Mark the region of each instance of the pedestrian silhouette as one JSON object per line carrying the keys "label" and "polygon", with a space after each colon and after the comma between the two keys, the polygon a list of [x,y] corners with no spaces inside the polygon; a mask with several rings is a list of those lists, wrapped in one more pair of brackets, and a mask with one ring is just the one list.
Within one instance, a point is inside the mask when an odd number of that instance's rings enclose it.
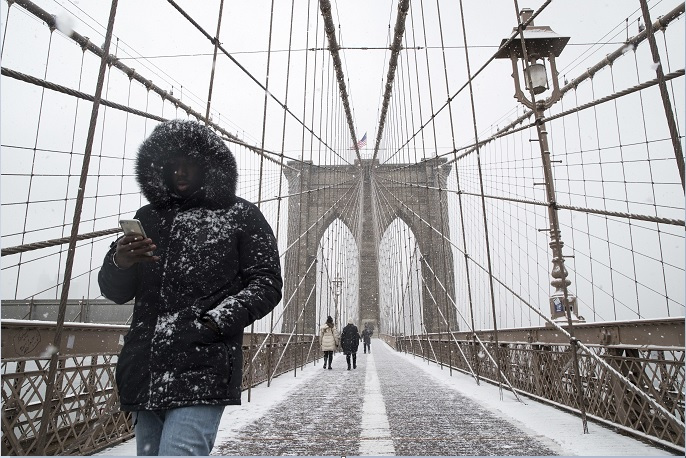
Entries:
{"label": "pedestrian silhouette", "polygon": [[351,355],[352,357],[352,368],[356,370],[356,354],[359,346],[359,342],[361,338],[358,329],[354,324],[353,320],[349,320],[348,323],[343,330],[341,334],[341,346],[346,357],[347,365],[347,370],[351,370]]}
{"label": "pedestrian silhouette", "polygon": [[362,333],[361,337],[363,340],[363,349],[364,353],[371,352],[371,337],[373,334],[373,325],[370,323],[366,323],[365,328]]}
{"label": "pedestrian silhouette", "polygon": [[339,344],[339,339],[338,332],[335,327],[332,316],[328,316],[326,323],[321,329],[320,336],[320,346],[324,354],[324,369],[327,369],[327,363],[328,365],[328,369],[332,369],[331,365],[334,351],[336,350]]}

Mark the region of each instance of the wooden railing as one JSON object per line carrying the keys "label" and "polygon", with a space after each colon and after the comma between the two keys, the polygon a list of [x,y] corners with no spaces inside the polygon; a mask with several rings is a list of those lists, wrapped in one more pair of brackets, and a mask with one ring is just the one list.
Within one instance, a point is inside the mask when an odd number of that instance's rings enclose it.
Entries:
{"label": "wooden railing", "polygon": [[[62,335],[62,342],[54,393],[49,403],[45,399],[49,363],[56,324],[51,322],[2,320],[2,455],[82,455],[91,454],[131,438],[133,431],[130,415],[119,410],[118,396],[114,383],[114,374],[119,351],[128,326],[75,323],[64,324]],[[310,335],[303,336],[248,334],[244,340],[244,367],[243,390],[248,389],[277,375],[301,368],[305,364],[313,361],[320,355],[318,339]],[[39,447],[41,436],[45,445]]]}
{"label": "wooden railing", "polygon": [[[398,351],[415,354],[491,383],[501,383],[505,389],[512,388],[520,393],[586,416],[680,453],[684,453],[684,404],[685,400],[684,345],[684,318],[575,325],[575,336],[579,342],[573,346],[564,334],[550,327],[499,330],[497,348],[494,331],[462,332],[407,336],[379,336]],[[574,364],[572,353],[576,349],[578,365]],[[577,366],[580,377],[576,378]]]}

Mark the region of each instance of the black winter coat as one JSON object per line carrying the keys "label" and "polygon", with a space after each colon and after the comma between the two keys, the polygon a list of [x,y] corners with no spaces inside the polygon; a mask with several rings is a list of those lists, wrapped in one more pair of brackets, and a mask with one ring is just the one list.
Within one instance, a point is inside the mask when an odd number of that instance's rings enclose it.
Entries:
{"label": "black winter coat", "polygon": [[[237,174],[235,160],[223,141],[200,124],[190,121],[171,121],[158,126],[140,148],[136,167],[137,177],[143,193],[150,203],[138,210],[135,217],[141,221],[147,236],[158,246],[154,253],[162,259],[155,263],[139,263],[128,269],[119,269],[112,263],[116,243],[106,255],[99,277],[100,288],[104,296],[120,304],[135,298],[132,322],[117,363],[116,377],[122,411],[155,410],[194,405],[218,405],[241,404],[242,356],[243,328],[268,314],[281,299],[282,282],[276,241],[270,226],[255,205],[235,196]],[[165,177],[164,163],[178,153],[185,153],[200,163],[205,174],[204,188],[183,201],[172,192]],[[218,325],[218,333],[200,321],[208,316]]]}
{"label": "black winter coat", "polygon": [[344,353],[350,353],[357,352],[359,346],[360,336],[358,329],[355,325],[349,323],[346,325],[341,334],[340,341],[341,339],[341,346]]}
{"label": "black winter coat", "polygon": [[373,335],[373,331],[367,328],[365,328],[365,329],[362,333],[362,338],[363,338],[365,343],[370,345],[371,337]]}

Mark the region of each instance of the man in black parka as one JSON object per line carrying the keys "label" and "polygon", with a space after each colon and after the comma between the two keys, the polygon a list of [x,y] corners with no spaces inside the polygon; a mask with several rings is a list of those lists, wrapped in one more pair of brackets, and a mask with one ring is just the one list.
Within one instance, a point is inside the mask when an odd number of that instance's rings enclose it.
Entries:
{"label": "man in black parka", "polygon": [[351,368],[351,355],[352,357],[352,368],[356,370],[356,354],[358,349],[360,338],[361,338],[357,328],[352,319],[350,319],[341,334],[340,338],[343,351],[346,356],[347,368],[349,371]]}
{"label": "man in black parka", "polygon": [[371,327],[369,323],[366,323],[363,331],[361,335],[361,337],[363,340],[363,353],[367,353],[368,350],[370,354],[371,352],[371,337],[373,334],[373,330],[372,325]]}
{"label": "man in black parka", "polygon": [[236,196],[237,168],[233,155],[221,139],[208,128],[194,121],[175,120],[159,124],[139,148],[136,165],[136,176],[142,192],[150,203],[137,210],[135,218],[140,220],[147,237],[131,235],[119,238],[106,255],[98,277],[102,295],[120,304],[135,298],[132,322],[117,363],[116,378],[122,410],[135,412],[138,455],[208,455],[212,448],[224,406],[241,403],[243,328],[267,315],[281,299],[282,282],[277,244],[271,228],[256,206]]}

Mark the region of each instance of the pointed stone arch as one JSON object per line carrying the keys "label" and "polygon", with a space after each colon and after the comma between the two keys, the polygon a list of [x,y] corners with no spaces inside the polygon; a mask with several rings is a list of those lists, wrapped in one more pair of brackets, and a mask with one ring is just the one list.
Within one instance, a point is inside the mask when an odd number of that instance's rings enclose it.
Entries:
{"label": "pointed stone arch", "polygon": [[446,322],[450,323],[450,330],[458,330],[457,322],[452,301],[455,297],[454,284],[454,266],[451,246],[449,242],[450,231],[447,195],[445,191],[451,166],[445,164],[447,159],[440,158],[423,161],[412,165],[404,164],[381,166],[376,174],[383,185],[378,185],[379,193],[385,201],[385,211],[381,212],[383,220],[379,226],[382,233],[397,218],[401,219],[413,232],[421,254],[421,268],[424,326],[427,332],[438,332],[447,330]]}
{"label": "pointed stone arch", "polygon": [[[348,319],[357,319],[359,315],[358,307],[359,303],[359,255],[357,243],[348,224],[337,218],[331,220],[327,218],[327,222],[317,244],[316,310],[317,322],[322,324],[328,315],[332,316],[337,324],[344,326]],[[340,278],[342,282],[337,296],[335,292],[333,281]],[[336,313],[337,309],[340,313]]]}
{"label": "pointed stone arch", "polygon": [[448,296],[455,298],[452,249],[442,238],[450,235],[445,187],[451,167],[444,159],[431,159],[415,164],[384,164],[370,160],[356,161],[354,165],[319,167],[308,161],[290,161],[285,173],[289,184],[288,247],[285,257],[284,301],[287,306],[284,316],[283,332],[289,332],[297,326],[298,332],[317,332],[315,295],[307,294],[316,286],[316,269],[314,265],[318,243],[327,228],[337,217],[349,228],[358,247],[360,276],[359,289],[359,324],[372,323],[379,329],[378,238],[395,218],[401,218],[413,231],[422,254],[423,301],[424,325],[429,333],[446,329],[445,318],[451,323],[451,329],[456,330],[456,320]]}

